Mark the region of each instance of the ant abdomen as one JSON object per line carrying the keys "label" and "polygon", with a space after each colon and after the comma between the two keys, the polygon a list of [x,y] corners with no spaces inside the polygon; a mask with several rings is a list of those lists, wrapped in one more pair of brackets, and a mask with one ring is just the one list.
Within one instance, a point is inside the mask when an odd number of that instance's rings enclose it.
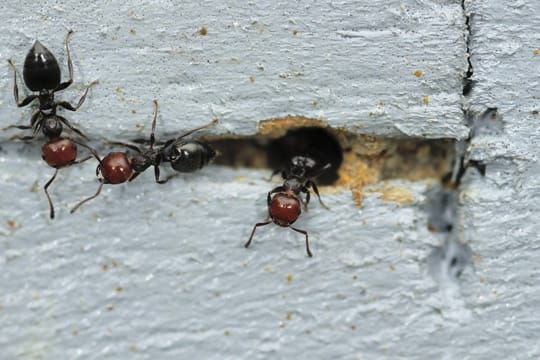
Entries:
{"label": "ant abdomen", "polygon": [[66,138],[56,138],[45,143],[41,148],[43,160],[50,166],[54,168],[60,168],[65,167],[73,163],[77,157],[77,147],[75,143],[71,140]]}
{"label": "ant abdomen", "polygon": [[186,143],[182,143],[175,145],[171,145],[164,150],[164,161],[169,161],[174,170],[180,172],[193,172],[199,170],[210,162],[216,155],[215,150],[209,145],[203,142],[195,141],[191,141]]}
{"label": "ant abdomen", "polygon": [[61,80],[61,74],[58,62],[52,53],[44,46],[40,42],[36,40],[33,46],[28,53],[24,62],[23,75],[24,81],[27,87],[32,91],[53,90],[57,88]]}
{"label": "ant abdomen", "polygon": [[130,161],[127,156],[125,152],[111,152],[101,160],[99,166],[98,164],[97,172],[99,172],[103,178],[103,182],[107,184],[119,184],[127,181],[131,178],[133,174],[133,170]]}
{"label": "ant abdomen", "polygon": [[293,224],[297,220],[301,213],[301,207],[300,202],[294,195],[290,195],[285,193],[276,193],[273,197],[268,208],[269,215],[273,222],[278,225],[283,227],[287,227]]}

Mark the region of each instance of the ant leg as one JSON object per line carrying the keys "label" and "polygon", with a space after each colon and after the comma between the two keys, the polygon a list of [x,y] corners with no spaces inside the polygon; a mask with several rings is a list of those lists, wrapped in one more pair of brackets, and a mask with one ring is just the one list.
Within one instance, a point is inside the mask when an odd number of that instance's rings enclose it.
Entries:
{"label": "ant leg", "polygon": [[[79,163],[87,160],[93,157],[99,162],[100,166],[101,166],[102,161],[97,153],[94,149],[87,145],[74,140],[72,140],[74,143],[78,145],[87,149],[91,154],[91,156],[89,156],[83,159],[76,162],[77,163]],[[97,173],[97,168],[96,171]]]}
{"label": "ant leg", "polygon": [[89,140],[90,139],[79,130],[72,125],[66,118],[56,115],[57,118],[72,131],[83,138],[87,140]]}
{"label": "ant leg", "polygon": [[[30,123],[32,127],[41,127],[42,122],[44,119],[44,117],[40,110],[36,110],[38,111],[35,111],[30,120]],[[35,129],[34,132],[38,132],[36,131],[40,129]]]}
{"label": "ant leg", "polygon": [[308,256],[311,257],[312,257],[312,254],[309,247],[308,235],[307,231],[292,227],[289,227],[293,230],[297,232],[301,233],[305,235],[306,248]]}
{"label": "ant leg", "polygon": [[154,165],[154,167],[155,179],[156,183],[160,184],[164,184],[169,181],[172,176],[170,176],[162,180],[160,180],[160,172],[159,165]]}
{"label": "ant leg", "polygon": [[159,181],[158,183],[161,184],[163,184],[167,182],[173,178],[179,175],[177,174],[172,174],[170,175],[164,179]]}
{"label": "ant leg", "polygon": [[137,146],[136,145],[123,142],[118,142],[112,141],[114,142],[108,142],[105,144],[110,145],[123,146],[127,148],[137,152],[138,153],[142,153],[141,149]]}
{"label": "ant leg", "polygon": [[95,194],[85,199],[80,202],[74,207],[70,210],[70,213],[73,213],[80,207],[85,203],[97,197],[100,193],[104,184],[105,183],[101,180],[100,179],[100,184]]}
{"label": "ant leg", "polygon": [[83,94],[79,100],[76,106],[71,105],[70,103],[66,101],[62,101],[56,102],[56,105],[70,111],[75,111],[83,104],[88,93],[90,88],[95,85],[99,83],[99,80],[94,80],[96,81],[92,81],[89,85],[88,84]]}
{"label": "ant leg", "polygon": [[280,170],[274,170],[268,179],[265,179],[269,182],[272,181],[273,177],[280,173]]}
{"label": "ant leg", "polygon": [[302,186],[301,191],[305,193],[306,194],[306,198],[304,202],[302,199],[302,202],[304,206],[304,211],[307,212],[308,212],[308,206],[310,199],[310,193],[309,189],[304,186]]}
{"label": "ant leg", "polygon": [[54,219],[55,215],[54,206],[48,191],[48,188],[52,183],[55,179],[58,173],[58,170],[60,169],[56,168],[54,173],[51,179],[45,184],[44,189],[45,194],[46,194],[50,209],[50,219]]}
{"label": "ant leg", "polygon": [[156,98],[154,101],[155,108],[154,113],[154,118],[153,118],[151,131],[150,138],[150,150],[153,150],[153,148],[155,141],[155,131],[157,122],[158,106],[158,102]]}
{"label": "ant leg", "polygon": [[330,163],[328,163],[321,168],[321,169],[311,176],[311,178],[315,178],[319,176],[325,172],[327,170],[332,167],[332,164]]}
{"label": "ant leg", "polygon": [[142,173],[140,172],[134,172],[132,176],[130,177],[128,181],[130,182],[132,181]]}
{"label": "ant leg", "polygon": [[285,190],[286,189],[282,186],[279,186],[268,192],[267,199],[267,205],[270,205],[271,201],[271,195],[275,193],[284,192]]}
{"label": "ant leg", "polygon": [[69,40],[73,32],[74,31],[70,29],[67,34],[65,38],[65,42],[67,57],[68,70],[69,74],[69,79],[65,82],[58,85],[54,91],[59,91],[64,89],[70,86],[73,82],[73,66],[70,53],[69,44]]}
{"label": "ant leg", "polygon": [[213,126],[218,123],[218,119],[213,119],[212,121],[205,125],[191,130],[175,138],[173,142],[175,142],[197,131]]}
{"label": "ant leg", "polygon": [[41,127],[41,119],[40,119],[41,112],[37,111],[31,116],[31,125],[8,125],[1,130],[5,131],[10,129],[15,128],[23,130],[27,130],[32,129],[32,135],[28,136],[19,135],[15,135],[10,138],[12,140],[32,140],[36,135],[38,131]]}
{"label": "ant leg", "polygon": [[14,97],[18,107],[23,107],[27,105],[37,98],[38,98],[38,95],[30,95],[19,102],[19,94],[17,80],[17,75],[18,73],[11,59],[8,59],[8,62],[14,73],[14,87],[13,89],[14,93]]}
{"label": "ant leg", "polygon": [[247,248],[248,248],[251,242],[257,228],[261,226],[264,226],[270,223],[272,221],[264,221],[266,222],[256,223],[254,226],[248,241],[245,243],[244,247]]}
{"label": "ant leg", "polygon": [[32,129],[34,127],[30,125],[9,125],[1,129],[4,131],[6,131],[10,129],[15,128],[19,129],[24,130]]}
{"label": "ant leg", "polygon": [[12,135],[14,136],[10,137],[10,140],[16,140],[29,141],[34,139],[35,137],[35,135],[21,136],[23,135]]}
{"label": "ant leg", "polygon": [[313,181],[309,180],[306,183],[306,187],[311,187],[317,196],[320,204],[327,210],[331,210],[330,209],[326,204],[325,205],[321,199],[318,189],[316,185]]}
{"label": "ant leg", "polygon": [[81,159],[77,160],[76,160],[70,165],[79,164],[88,160],[92,158],[94,158],[94,156],[93,155],[89,155]]}

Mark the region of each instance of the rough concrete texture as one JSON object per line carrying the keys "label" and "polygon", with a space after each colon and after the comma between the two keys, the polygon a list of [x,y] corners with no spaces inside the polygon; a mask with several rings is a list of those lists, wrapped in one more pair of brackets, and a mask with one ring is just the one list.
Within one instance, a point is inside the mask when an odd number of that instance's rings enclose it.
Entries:
{"label": "rough concrete texture", "polygon": [[[470,170],[464,178],[458,204],[459,226],[449,235],[429,233],[424,192],[436,184],[435,180],[412,182],[397,180],[365,189],[362,208],[355,208],[348,189],[322,188],[328,212],[315,201],[295,225],[309,231],[313,258],[306,257],[302,235],[270,224],[259,229],[249,250],[243,247],[255,222],[265,219],[265,194],[278,183],[263,180],[270,172],[212,166],[159,187],[150,171],[128,185],[106,186],[102,195],[70,216],[69,208],[96,190],[93,161],[61,171],[50,191],[57,208],[57,220],[50,221],[42,187],[54,172],[39,157],[40,140],[27,145],[9,141],[11,133],[0,133],[0,359],[249,358],[534,358],[539,356],[536,247],[539,185],[537,99],[534,86],[538,80],[538,6],[523,2],[487,1],[475,4],[465,3],[466,13],[473,12],[471,42],[474,88],[463,106],[462,79],[467,70],[465,14],[459,1],[334,2],[314,5],[267,2],[247,3],[101,2],[83,5],[67,0],[63,2],[3,2],[0,6],[0,61],[12,57],[19,69],[33,40],[38,38],[65,64],[63,39],[68,28],[73,28],[72,48],[76,84],[59,97],[74,101],[86,82],[100,80],[81,110],[68,116],[92,138],[128,139],[148,135],[154,97],[163,103],[158,129],[160,137],[219,118],[220,124],[213,133],[254,134],[259,120],[293,114],[322,119],[335,126],[377,135],[467,138],[469,121],[476,133],[466,156],[487,162],[486,178]],[[15,108],[12,96],[12,76],[7,65],[0,67],[0,117],[3,126],[16,121],[27,123],[31,110]],[[453,254],[464,255],[465,248],[472,250],[472,267],[466,267],[458,281],[451,266]],[[391,201],[394,193],[409,194]],[[499,108],[494,118],[487,108]]]}
{"label": "rough concrete texture", "polygon": [[[460,93],[467,60],[464,38],[464,16],[458,1],[403,2],[395,0],[359,4],[355,1],[323,2],[316,4],[265,1],[259,2],[194,2],[150,1],[120,2],[98,1],[80,6],[76,1],[32,3],[12,2],[3,5],[0,50],[3,59],[11,57],[19,67],[34,40],[38,37],[65,64],[63,39],[68,28],[76,30],[72,42],[77,89],[95,79],[100,81],[85,107],[71,117],[93,136],[135,137],[146,128],[153,98],[162,100],[163,129],[170,133],[216,117],[222,121],[220,132],[230,131],[236,134],[252,134],[256,132],[257,121],[289,115],[298,115],[323,119],[332,125],[378,134],[464,138],[468,133],[462,116]],[[0,118],[19,120],[19,112],[13,108],[11,98],[12,79],[8,66],[2,66],[0,89],[4,102],[0,109]],[[63,97],[75,100],[77,91],[65,91]]]}
{"label": "rough concrete texture", "polygon": [[462,235],[477,255],[474,268],[475,281],[462,287],[467,293],[477,293],[470,305],[474,313],[474,321],[483,324],[483,330],[478,336],[489,341],[489,348],[478,347],[475,357],[490,357],[539,358],[540,346],[535,336],[539,329],[537,315],[539,290],[537,282],[539,271],[537,260],[540,255],[537,242],[540,228],[537,220],[540,212],[540,166],[538,161],[540,134],[538,111],[540,107],[538,88],[540,69],[540,36],[538,32],[540,3],[532,1],[470,1],[465,4],[471,15],[471,45],[474,87],[468,99],[471,119],[475,133],[469,149],[469,158],[487,162],[487,172],[484,178],[473,171],[467,174],[461,199]]}

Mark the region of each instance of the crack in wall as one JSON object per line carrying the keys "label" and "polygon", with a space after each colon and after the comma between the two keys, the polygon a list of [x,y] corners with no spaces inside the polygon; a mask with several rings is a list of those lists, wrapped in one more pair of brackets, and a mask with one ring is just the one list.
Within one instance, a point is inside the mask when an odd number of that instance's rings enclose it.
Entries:
{"label": "crack in wall", "polygon": [[467,1],[463,0],[461,4],[465,20],[466,31],[465,36],[468,67],[463,78],[463,88],[462,93],[463,97],[462,108],[464,120],[470,130],[468,138],[464,140],[456,142],[455,155],[453,162],[452,171],[443,177],[440,185],[429,190],[426,195],[427,199],[425,209],[428,214],[428,229],[433,232],[442,234],[444,238],[440,246],[434,247],[428,258],[428,269],[431,276],[440,283],[458,279],[466,267],[470,265],[473,253],[470,247],[462,241],[459,226],[459,215],[460,209],[459,198],[461,191],[462,180],[468,169],[475,168],[483,177],[486,172],[486,164],[469,158],[469,152],[471,141],[479,132],[490,131],[500,131],[500,123],[496,108],[488,109],[478,117],[473,114],[467,105],[466,99],[471,97],[471,93],[474,89],[474,70],[471,58],[472,28],[471,23],[474,16],[468,11]]}
{"label": "crack in wall", "polygon": [[468,68],[465,74],[463,81],[463,88],[462,93],[464,96],[468,96],[472,90],[474,84],[472,79],[473,73],[473,67],[471,59],[471,25],[472,15],[468,11],[466,5],[466,0],[462,0],[461,4],[465,20],[466,33],[465,36],[466,48]]}

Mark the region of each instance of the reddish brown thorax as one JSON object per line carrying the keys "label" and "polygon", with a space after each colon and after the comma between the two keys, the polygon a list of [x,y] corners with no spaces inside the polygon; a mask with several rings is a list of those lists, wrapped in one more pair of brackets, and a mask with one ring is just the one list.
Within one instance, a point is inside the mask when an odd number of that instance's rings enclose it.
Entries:
{"label": "reddish brown thorax", "polygon": [[289,226],[295,222],[298,218],[301,213],[301,208],[299,200],[295,196],[284,193],[278,193],[274,195],[268,208],[270,217],[275,224],[285,227]]}
{"label": "reddish brown thorax", "polygon": [[61,168],[69,165],[73,163],[77,156],[77,147],[75,143],[69,139],[61,138],[56,138],[49,141],[43,145],[41,149],[42,153],[42,157],[46,162],[49,166],[55,168]]}
{"label": "reddish brown thorax", "polygon": [[103,178],[105,183],[112,184],[117,184],[122,183],[130,179],[132,175],[133,171],[131,164],[129,160],[124,152],[110,152],[107,156],[103,158],[100,164],[97,169],[101,174]]}

